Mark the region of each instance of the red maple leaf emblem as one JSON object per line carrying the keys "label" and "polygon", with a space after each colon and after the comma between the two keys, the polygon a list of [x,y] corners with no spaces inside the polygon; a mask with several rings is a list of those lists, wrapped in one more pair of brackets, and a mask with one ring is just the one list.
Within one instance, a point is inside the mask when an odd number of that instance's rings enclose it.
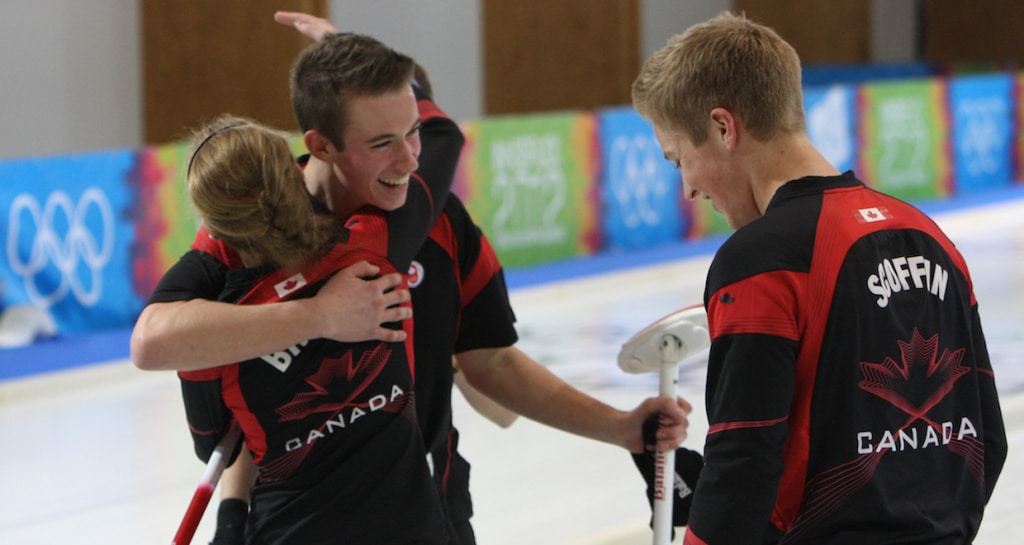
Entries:
{"label": "red maple leaf emblem", "polygon": [[961,365],[965,351],[964,347],[951,352],[945,348],[938,357],[938,334],[925,339],[915,327],[910,341],[898,341],[901,354],[900,363],[888,357],[881,363],[860,362],[860,366],[864,377],[858,387],[889,402],[909,415],[908,425],[918,419],[923,419],[931,425],[937,426],[926,418],[927,413],[947,395],[960,377],[970,372],[969,368]]}
{"label": "red maple leaf emblem", "polygon": [[296,280],[287,280],[283,285],[282,289],[285,291],[289,291],[293,290],[298,283]]}
{"label": "red maple leaf emblem", "polygon": [[[297,420],[316,413],[335,413],[345,407],[352,405],[356,397],[363,393],[382,372],[392,352],[384,343],[379,343],[371,349],[363,351],[358,361],[353,362],[353,350],[348,350],[339,358],[325,358],[317,371],[306,378],[305,382],[310,385],[312,390],[296,394],[291,401],[278,408],[276,412],[281,416],[280,421]],[[350,392],[342,402],[330,402],[329,397],[331,384],[340,379],[345,383],[343,387]]]}

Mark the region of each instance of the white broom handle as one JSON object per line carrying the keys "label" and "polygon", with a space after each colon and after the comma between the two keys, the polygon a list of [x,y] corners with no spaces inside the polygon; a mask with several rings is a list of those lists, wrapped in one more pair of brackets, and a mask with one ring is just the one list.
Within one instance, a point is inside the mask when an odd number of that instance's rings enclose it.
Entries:
{"label": "white broom handle", "polygon": [[[670,545],[672,534],[675,454],[675,450],[663,451],[659,449],[655,454],[655,486],[653,506],[653,545]],[[659,395],[675,400],[677,396],[678,369],[676,359],[671,362],[663,361],[659,371]],[[671,352],[671,348],[663,347],[663,351]],[[665,354],[665,360],[670,360],[669,354]]]}
{"label": "white broom handle", "polygon": [[202,476],[171,545],[189,545],[204,513],[226,465],[231,453],[238,444],[241,430],[236,421],[232,421],[231,427],[219,441],[209,459]]}

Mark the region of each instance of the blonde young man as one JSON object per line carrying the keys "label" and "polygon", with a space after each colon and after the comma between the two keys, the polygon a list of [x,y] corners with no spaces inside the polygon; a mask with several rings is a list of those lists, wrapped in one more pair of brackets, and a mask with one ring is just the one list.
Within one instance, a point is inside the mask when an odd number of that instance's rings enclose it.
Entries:
{"label": "blonde young man", "polygon": [[711,337],[706,406],[710,425],[684,543],[688,545],[881,543],[970,544],[1006,458],[1007,445],[995,384],[968,269],[954,245],[930,219],[908,204],[865,187],[852,172],[839,173],[810,142],[804,127],[800,62],[795,50],[771,29],[727,12],[672,38],[646,62],[632,89],[635,109],[652,122],[665,157],[680,168],[687,199],[708,199],[736,231],[718,251],[708,272],[705,294]]}

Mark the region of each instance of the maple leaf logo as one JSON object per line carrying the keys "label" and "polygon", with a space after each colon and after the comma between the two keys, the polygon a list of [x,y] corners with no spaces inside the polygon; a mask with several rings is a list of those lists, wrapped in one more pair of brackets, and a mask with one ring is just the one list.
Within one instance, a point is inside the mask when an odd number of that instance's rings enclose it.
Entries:
{"label": "maple leaf logo", "polygon": [[[353,404],[356,397],[363,393],[382,372],[392,352],[384,343],[379,343],[371,349],[363,351],[358,361],[353,364],[353,350],[347,350],[340,358],[325,358],[318,370],[304,380],[312,389],[296,394],[291,401],[279,407],[276,411],[281,417],[280,421],[298,420],[316,413],[335,413]],[[330,402],[331,385],[340,379],[344,383],[338,388],[349,392],[343,402]]]}
{"label": "maple leaf logo", "polygon": [[915,327],[910,341],[898,341],[901,356],[899,363],[888,357],[881,363],[860,362],[860,366],[864,377],[858,385],[862,389],[884,399],[910,416],[909,424],[918,419],[922,419],[937,428],[935,423],[927,420],[927,413],[941,401],[952,389],[956,381],[971,370],[961,365],[966,350],[962,348],[950,352],[947,348],[938,356],[938,334],[925,339]]}
{"label": "maple leaf logo", "polygon": [[279,298],[284,298],[296,290],[306,285],[308,283],[302,273],[298,273],[281,281],[274,285],[274,288]]}
{"label": "maple leaf logo", "polygon": [[855,210],[854,213],[854,217],[861,223],[872,223],[892,218],[886,207],[871,207]]}

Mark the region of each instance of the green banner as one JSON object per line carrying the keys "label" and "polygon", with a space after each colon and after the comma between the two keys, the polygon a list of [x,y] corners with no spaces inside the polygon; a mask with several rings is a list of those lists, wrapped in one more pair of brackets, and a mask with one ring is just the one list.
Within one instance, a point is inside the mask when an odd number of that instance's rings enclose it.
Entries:
{"label": "green banner", "polygon": [[690,238],[699,238],[714,235],[730,234],[734,231],[729,225],[725,216],[713,208],[712,201],[703,199],[700,199],[694,202],[694,214],[696,227],[694,228]]}
{"label": "green banner", "polygon": [[595,195],[593,190],[595,174],[594,120],[592,114],[561,113],[510,118],[496,118],[467,122],[463,126],[467,141],[455,190],[466,200],[467,207],[489,239],[504,266],[513,267],[552,261],[589,253],[597,245]]}
{"label": "green banner", "polygon": [[950,137],[949,118],[946,109],[946,82],[937,78],[905,81],[867,84],[860,89],[860,130],[861,152],[857,174],[869,185],[888,194],[907,200],[934,199],[948,195],[951,181]]}

